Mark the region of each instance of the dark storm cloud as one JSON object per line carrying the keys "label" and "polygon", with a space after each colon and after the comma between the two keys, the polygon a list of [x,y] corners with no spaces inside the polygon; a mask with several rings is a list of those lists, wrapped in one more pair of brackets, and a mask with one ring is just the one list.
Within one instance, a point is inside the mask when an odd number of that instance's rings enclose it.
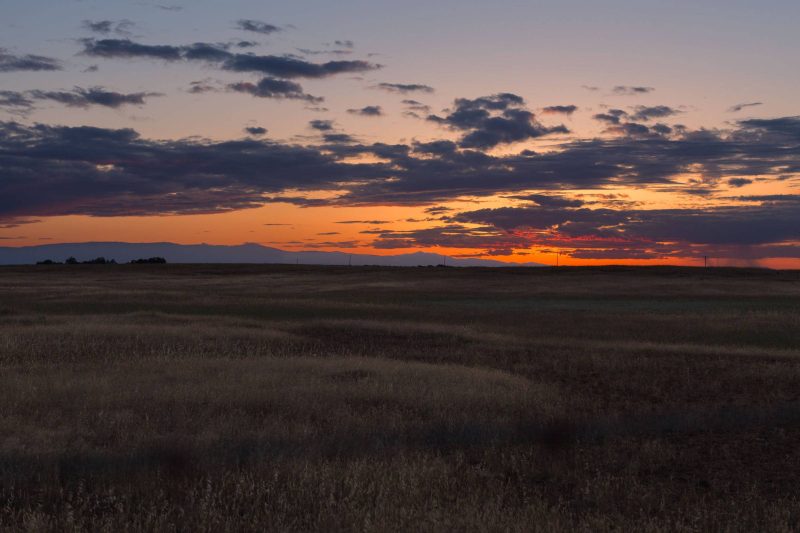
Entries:
{"label": "dark storm cloud", "polygon": [[33,71],[53,71],[62,70],[62,66],[60,61],[56,59],[48,57],[36,55],[16,55],[10,54],[5,48],[0,48],[0,72]]}
{"label": "dark storm cloud", "polygon": [[746,108],[758,106],[764,105],[763,104],[762,102],[752,102],[750,103],[744,103],[738,104],[733,106],[728,109],[729,112],[738,112]]}
{"label": "dark storm cloud", "polygon": [[557,114],[572,115],[578,108],[574,105],[557,105],[555,106],[550,106],[542,108],[542,113],[547,114]]}
{"label": "dark storm cloud", "polygon": [[613,88],[613,92],[618,95],[637,95],[650,93],[656,90],[652,87],[640,86],[630,86],[618,85]]}
{"label": "dark storm cloud", "polygon": [[463,98],[455,100],[453,110],[445,117],[430,115],[427,120],[465,132],[458,144],[463,148],[489,149],[498,145],[516,142],[539,137],[553,133],[566,133],[570,131],[564,126],[546,127],[537,121],[533,113],[526,109],[524,99],[508,92],[472,99]]}
{"label": "dark storm cloud", "polygon": [[317,119],[309,121],[309,127],[316,130],[321,131],[330,131],[334,129],[332,120],[325,120]]}
{"label": "dark storm cloud", "polygon": [[280,27],[265,22],[249,19],[241,19],[236,22],[236,27],[241,30],[253,32],[267,35],[282,31]]}
{"label": "dark storm cloud", "polygon": [[351,114],[354,114],[362,116],[368,116],[373,117],[382,116],[383,114],[382,108],[380,106],[372,105],[370,106],[366,106],[362,108],[356,109],[348,109],[347,112]]}
{"label": "dark storm cloud", "polygon": [[73,91],[46,91],[36,90],[28,92],[32,98],[39,100],[51,100],[72,107],[79,107],[84,108],[95,105],[112,108],[119,108],[125,105],[144,105],[147,98],[152,97],[163,96],[159,93],[147,92],[130,93],[126,94],[108,90],[101,87],[82,88],[77,86]]}
{"label": "dark storm cloud", "polygon": [[344,73],[353,73],[379,69],[379,65],[360,60],[344,61],[330,61],[323,63],[314,63],[290,56],[262,55],[233,53],[228,50],[229,46],[224,44],[204,43],[200,42],[184,46],[162,45],[147,45],[134,42],[128,39],[83,39],[83,53],[90,56],[109,58],[147,58],[168,61],[199,61],[215,64],[224,70],[239,72],[249,72],[265,74],[282,78],[322,78]]}
{"label": "dark storm cloud", "polygon": [[244,128],[244,131],[249,134],[255,136],[261,136],[266,134],[267,133],[267,129],[262,127],[254,126],[250,127],[248,127]]}
{"label": "dark storm cloud", "polygon": [[434,93],[434,88],[430,86],[422,84],[385,83],[380,83],[374,87],[390,92],[405,94],[413,92],[430,93]]}
{"label": "dark storm cloud", "polygon": [[638,106],[634,108],[634,112],[631,116],[632,120],[647,121],[657,118],[663,118],[675,115],[680,113],[680,111],[664,105],[660,105],[656,106]]}
{"label": "dark storm cloud", "polygon": [[271,78],[263,78],[258,83],[244,82],[233,83],[228,85],[228,89],[232,91],[246,93],[256,97],[265,98],[275,98],[296,99],[316,103],[322,102],[323,98],[314,96],[304,93],[302,87],[297,83],[286,80]]}

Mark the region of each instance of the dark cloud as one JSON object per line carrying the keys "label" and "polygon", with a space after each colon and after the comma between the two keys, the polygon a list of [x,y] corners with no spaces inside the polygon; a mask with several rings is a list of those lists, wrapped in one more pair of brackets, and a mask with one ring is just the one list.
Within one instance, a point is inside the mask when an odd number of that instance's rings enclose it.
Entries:
{"label": "dark cloud", "polygon": [[353,48],[355,43],[351,40],[334,40],[334,45],[347,48]]}
{"label": "dark cloud", "polygon": [[126,94],[108,90],[101,87],[82,88],[77,87],[71,91],[45,91],[37,90],[28,92],[32,98],[39,100],[51,100],[72,107],[79,107],[84,108],[96,105],[115,109],[127,105],[144,105],[147,98],[152,97],[163,96],[159,93],[148,92],[130,93]]}
{"label": "dark cloud", "polygon": [[210,92],[217,92],[220,90],[219,88],[221,81],[210,79],[199,80],[191,82],[189,87],[188,92],[192,94],[202,94]]}
{"label": "dark cloud", "polygon": [[256,126],[253,126],[249,127],[245,127],[244,130],[247,133],[254,136],[260,136],[264,135],[269,131],[265,128]]}
{"label": "dark cloud", "polygon": [[83,214],[99,216],[199,213],[220,212],[259,206],[269,202],[288,201],[303,205],[317,205],[327,202],[279,196],[281,191],[292,189],[336,189],[339,182],[378,178],[382,172],[380,166],[339,163],[335,157],[311,148],[253,140],[213,142],[194,139],[186,140],[156,141],[141,139],[135,131],[128,129],[113,130],[90,127],[57,127],[41,125],[29,126],[8,122],[0,125],[0,218],[21,217],[35,214]]}
{"label": "dark cloud", "polygon": [[404,231],[396,231],[386,230],[379,233],[371,232],[379,237],[372,243],[373,247],[381,249],[391,249],[429,247],[468,248],[478,248],[488,250],[505,250],[528,247],[529,243],[524,237],[519,237],[491,226],[473,227],[457,224],[448,224],[450,225]]}
{"label": "dark cloud", "polygon": [[663,118],[675,115],[680,113],[680,111],[665,105],[659,105],[657,106],[638,106],[634,108],[634,112],[630,117],[634,120],[647,121],[657,118]]}
{"label": "dark cloud", "polygon": [[582,206],[584,202],[579,199],[566,198],[562,196],[558,196],[538,194],[529,194],[527,195],[520,195],[510,196],[510,198],[521,200],[531,201],[540,206],[545,207],[556,207],[560,208],[569,207],[578,207]]}
{"label": "dark cloud", "polygon": [[431,109],[430,106],[416,100],[410,99],[406,99],[401,101],[409,110],[413,111],[417,111],[427,113],[429,113]]}
{"label": "dark cloud", "polygon": [[83,39],[83,53],[90,56],[109,58],[142,58],[159,59],[167,61],[202,61],[208,63],[215,63],[222,69],[231,71],[260,73],[281,78],[322,78],[344,73],[362,72],[377,69],[381,66],[360,60],[344,61],[330,61],[323,63],[314,63],[290,56],[261,55],[232,53],[228,49],[229,45],[200,42],[185,46],[159,45],[146,45],[134,42],[128,39]]}
{"label": "dark cloud", "polygon": [[536,235],[537,243],[546,244],[555,241],[569,242],[572,247],[599,248],[615,247],[628,249],[634,246],[679,243],[686,247],[690,244],[751,246],[800,240],[800,211],[795,204],[782,206],[726,206],[697,209],[618,210],[604,209],[529,207],[485,209],[461,213],[451,218],[456,222],[488,225],[509,232],[523,231],[525,235]]}
{"label": "dark cloud", "polygon": [[596,114],[592,117],[596,120],[603,122],[607,124],[614,125],[620,124],[622,119],[628,116],[628,114],[626,111],[619,109],[610,109],[603,113]]}
{"label": "dark cloud", "polygon": [[618,95],[637,95],[650,93],[654,91],[655,89],[651,87],[641,86],[628,86],[618,85],[613,88],[613,92]]}
{"label": "dark cloud", "polygon": [[524,99],[508,92],[472,99],[457,99],[454,104],[454,109],[445,117],[430,115],[427,120],[465,132],[458,144],[463,148],[487,149],[500,145],[535,138],[554,133],[568,133],[569,131],[565,126],[547,127],[539,123],[532,112],[526,109]]}
{"label": "dark cloud", "polygon": [[372,105],[370,106],[366,106],[362,108],[356,109],[348,109],[347,112],[351,114],[354,114],[362,116],[369,116],[371,117],[382,116],[383,114],[382,108],[380,106]]}
{"label": "dark cloud", "polygon": [[321,131],[331,131],[334,129],[333,122],[334,121],[317,119],[309,121],[309,127],[316,130]]}
{"label": "dark cloud", "polygon": [[753,183],[753,179],[743,178],[731,178],[726,182],[732,187],[739,188],[749,184]]}
{"label": "dark cloud", "polygon": [[663,124],[657,124],[652,127],[644,124],[633,122],[627,122],[609,126],[605,131],[612,134],[633,137],[647,138],[645,137],[668,135],[672,131],[670,127]]}
{"label": "dark cloud", "polygon": [[330,61],[323,63],[313,63],[292,57],[267,55],[263,56],[248,54],[234,54],[223,63],[223,69],[240,72],[252,72],[263,73],[286,78],[304,77],[309,78],[322,78],[344,73],[351,73],[362,72],[377,69],[381,66],[359,60],[341,61]]}
{"label": "dark cloud", "polygon": [[178,46],[164,45],[147,45],[134,42],[128,39],[84,39],[82,42],[84,46],[83,53],[90,56],[108,58],[146,58],[159,59],[167,61],[177,61],[183,58],[183,48]]}
{"label": "dark cloud", "polygon": [[390,92],[405,94],[413,92],[430,93],[434,93],[434,88],[430,86],[421,84],[386,83],[380,83],[374,87]]}
{"label": "dark cloud", "polygon": [[62,70],[62,66],[60,61],[56,59],[48,57],[30,54],[21,56],[10,54],[6,49],[0,48],[0,72],[31,71],[53,71]]}
{"label": "dark cloud", "polygon": [[454,209],[444,206],[435,206],[424,209],[424,212],[428,214],[435,215],[440,215],[451,211]]}
{"label": "dark cloud", "polygon": [[325,133],[323,136],[324,141],[327,143],[339,144],[344,143],[352,143],[356,141],[351,135],[343,133]]}
{"label": "dark cloud", "polygon": [[[270,202],[290,202],[299,205],[427,205],[467,197],[614,186],[648,187],[687,193],[699,187],[712,189],[733,179],[775,179],[800,174],[800,117],[745,121],[729,131],[685,131],[669,137],[617,137],[563,142],[557,151],[538,153],[526,150],[516,154],[498,156],[460,147],[448,140],[412,144],[362,144],[351,138],[326,140],[323,146],[301,146],[249,139],[216,143],[196,139],[161,141],[143,139],[133,130],[111,130],[87,127],[28,126],[10,122],[0,124],[0,217],[66,214],[112,215],[214,212],[254,207]],[[577,232],[578,223],[607,230],[616,238],[622,237],[612,229],[621,224],[632,230],[655,227],[654,212],[583,209],[599,220],[586,220],[589,215],[567,206],[554,207],[555,200],[543,196],[526,198],[537,203],[525,216],[535,212],[556,224],[564,223],[561,212],[579,213],[565,227]],[[758,214],[800,212],[799,204],[787,200],[762,207]],[[734,211],[712,211],[717,229],[733,219]],[[699,215],[693,219],[669,215],[689,229],[707,220]],[[304,191],[337,191],[338,197],[304,198]],[[686,182],[687,172],[703,178],[696,184]],[[649,230],[641,236],[676,237]],[[631,223],[647,218],[648,225]],[[738,232],[740,227],[733,223],[731,231]],[[519,210],[508,213],[519,219]]]}
{"label": "dark cloud", "polygon": [[271,78],[263,78],[258,83],[244,82],[233,83],[228,85],[229,90],[250,94],[256,97],[265,98],[274,98],[297,99],[315,103],[323,102],[323,98],[314,96],[304,93],[302,87],[297,83],[286,80]]}
{"label": "dark cloud", "polygon": [[280,27],[265,22],[249,19],[241,19],[236,22],[236,28],[246,31],[254,32],[267,35],[282,31]]}
{"label": "dark cloud", "polygon": [[0,109],[3,109],[11,113],[23,115],[32,110],[34,103],[25,93],[16,91],[0,90]]}
{"label": "dark cloud", "polygon": [[102,34],[107,34],[114,32],[121,35],[130,35],[130,30],[135,25],[132,21],[125,19],[119,21],[105,20],[96,21],[88,20],[84,20],[82,24],[84,28],[92,32]]}
{"label": "dark cloud", "polygon": [[752,102],[750,103],[745,103],[737,104],[733,106],[728,109],[729,112],[738,112],[746,108],[758,106],[760,106],[764,104],[761,102]]}
{"label": "dark cloud", "polygon": [[414,151],[418,153],[439,156],[441,157],[446,156],[452,156],[456,155],[458,149],[458,145],[452,141],[444,140],[437,140],[439,141],[434,141],[422,143],[419,142],[414,144]]}
{"label": "dark cloud", "polygon": [[574,105],[557,105],[555,106],[550,106],[542,108],[542,113],[547,114],[557,114],[572,115],[578,108]]}

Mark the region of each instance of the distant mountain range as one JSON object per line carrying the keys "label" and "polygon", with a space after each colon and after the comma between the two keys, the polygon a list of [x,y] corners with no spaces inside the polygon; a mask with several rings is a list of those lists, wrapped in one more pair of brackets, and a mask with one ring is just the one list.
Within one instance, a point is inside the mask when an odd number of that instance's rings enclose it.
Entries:
{"label": "distant mountain range", "polygon": [[88,242],[55,244],[21,247],[0,247],[0,264],[8,265],[32,264],[49,259],[60,263],[71,256],[82,262],[100,257],[123,263],[142,258],[163,257],[170,263],[249,263],[337,265],[425,266],[445,263],[450,266],[480,266],[497,267],[520,266],[548,266],[538,263],[509,263],[495,260],[472,258],[452,258],[437,254],[422,252],[384,256],[338,252],[310,251],[292,252],[251,243],[239,245],[218,245],[200,244],[186,245],[171,243]]}

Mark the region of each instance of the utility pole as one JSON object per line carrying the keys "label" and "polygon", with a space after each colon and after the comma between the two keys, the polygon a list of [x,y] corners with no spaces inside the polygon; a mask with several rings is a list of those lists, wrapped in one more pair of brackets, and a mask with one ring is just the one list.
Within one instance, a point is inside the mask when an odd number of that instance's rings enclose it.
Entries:
{"label": "utility pole", "polygon": [[352,255],[353,254],[349,255],[348,266],[352,266]]}
{"label": "utility pole", "polygon": [[446,263],[447,257],[444,255],[442,256],[443,260],[443,266],[447,266]]}
{"label": "utility pole", "polygon": [[561,250],[557,251],[557,256],[556,267],[559,267],[560,251]]}
{"label": "utility pole", "polygon": [[708,257],[706,256],[704,256],[704,268],[707,268],[707,261]]}

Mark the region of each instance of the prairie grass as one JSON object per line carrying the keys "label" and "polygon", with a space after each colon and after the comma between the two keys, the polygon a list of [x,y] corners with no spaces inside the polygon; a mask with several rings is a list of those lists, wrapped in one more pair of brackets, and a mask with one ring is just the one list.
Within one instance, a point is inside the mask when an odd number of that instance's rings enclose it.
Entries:
{"label": "prairie grass", "polygon": [[795,531],[800,526],[800,273],[726,269],[414,269],[281,266],[83,265],[0,269],[0,530],[15,531],[602,531],[607,530],[656,531]]}

